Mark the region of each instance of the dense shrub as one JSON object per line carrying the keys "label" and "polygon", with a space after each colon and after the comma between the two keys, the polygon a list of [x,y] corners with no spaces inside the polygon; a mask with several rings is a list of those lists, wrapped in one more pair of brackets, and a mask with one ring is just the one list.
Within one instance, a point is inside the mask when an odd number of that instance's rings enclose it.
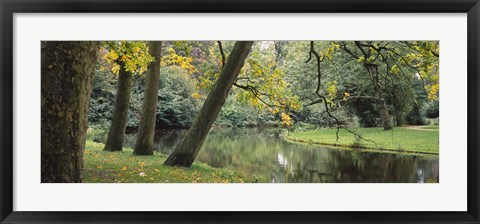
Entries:
{"label": "dense shrub", "polygon": [[425,103],[422,107],[422,113],[425,117],[430,118],[438,118],[439,116],[439,102],[437,99],[436,101],[430,102]]}
{"label": "dense shrub", "polygon": [[[217,118],[215,123],[216,125],[232,127],[242,127],[261,126],[265,125],[278,124],[273,121],[278,120],[276,115],[270,113],[266,111],[256,109],[237,101],[232,94],[226,101],[222,109]],[[238,91],[245,91],[243,90],[235,90]]]}
{"label": "dense shrub", "polygon": [[90,102],[88,117],[90,126],[94,125],[96,129],[106,129],[112,117],[113,110],[115,98],[117,81],[116,77],[112,73],[108,71],[104,71],[97,69],[94,80]]}
{"label": "dense shrub", "polygon": [[159,103],[157,107],[157,127],[164,128],[186,128],[191,125],[199,109],[200,101],[194,98],[193,95],[196,88],[192,78],[181,68],[174,66],[169,66],[161,70],[160,84],[159,99]]}
{"label": "dense shrub", "polygon": [[[199,100],[195,99],[192,95],[195,90],[195,85],[192,78],[182,69],[174,66],[170,66],[161,69],[159,100],[157,108],[157,127],[166,128],[184,128],[190,126],[199,108]],[[91,97],[89,111],[89,120],[90,126],[100,129],[108,129],[112,116],[115,100],[117,84],[117,77],[109,71],[103,71],[97,68]],[[128,114],[128,127],[136,127],[141,117],[141,109],[143,102],[144,80],[143,76],[135,75],[133,81],[132,92]]]}
{"label": "dense shrub", "polygon": [[414,108],[407,114],[405,121],[406,121],[406,124],[413,125],[423,125],[425,124],[425,120],[424,115],[423,117],[421,113],[420,106],[416,104],[412,107]]}

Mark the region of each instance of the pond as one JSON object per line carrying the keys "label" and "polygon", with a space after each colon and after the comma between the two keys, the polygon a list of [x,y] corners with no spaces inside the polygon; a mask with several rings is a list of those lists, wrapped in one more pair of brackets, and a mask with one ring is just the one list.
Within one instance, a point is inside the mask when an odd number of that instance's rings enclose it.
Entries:
{"label": "pond", "polygon": [[[279,129],[264,129],[248,128],[242,129],[212,128],[196,160],[214,167],[225,168],[246,174],[266,177],[273,183],[439,183],[439,156],[410,155],[354,151],[329,148],[316,145],[303,145],[291,143],[284,141],[282,136],[283,130]],[[161,130],[155,136],[155,149],[165,154],[170,154],[180,139],[185,134],[185,130]],[[135,143],[135,134],[127,134],[124,147],[133,147]],[[99,140],[104,142],[105,136]]]}

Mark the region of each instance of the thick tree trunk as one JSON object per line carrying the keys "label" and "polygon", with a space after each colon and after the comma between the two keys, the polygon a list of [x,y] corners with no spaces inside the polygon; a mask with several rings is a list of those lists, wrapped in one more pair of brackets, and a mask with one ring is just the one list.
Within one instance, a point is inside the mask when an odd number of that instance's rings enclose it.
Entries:
{"label": "thick tree trunk", "polygon": [[105,146],[103,150],[106,151],[122,151],[123,149],[124,135],[128,117],[128,110],[131,96],[132,82],[132,73],[125,71],[124,65],[119,61],[116,62],[120,64],[119,76],[118,79],[117,88],[117,92],[115,101],[115,105],[112,118],[111,124],[109,132]]}
{"label": "thick tree trunk", "polygon": [[82,181],[83,158],[88,120],[88,108],[92,85],[93,76],[100,44],[99,42],[55,41],[41,42],[41,179],[42,183],[77,183]]}
{"label": "thick tree trunk", "polygon": [[184,138],[167,159],[164,164],[168,166],[179,166],[190,167],[197,155],[210,129],[226,99],[231,88],[239,73],[250,50],[253,43],[252,41],[237,41],[225,65],[222,70],[218,79],[214,85],[193,124]]}
{"label": "thick tree trunk", "polygon": [[136,144],[134,148],[134,155],[153,155],[154,134],[155,128],[157,107],[159,87],[160,66],[161,54],[162,42],[158,41],[150,41],[149,53],[155,57],[155,61],[150,64],[148,69],[149,71],[147,76],[145,79],[145,86],[143,103],[142,110],[142,115],[139,126],[139,130],[137,134]]}
{"label": "thick tree trunk", "polygon": [[388,112],[388,108],[385,100],[383,96],[379,85],[378,68],[375,66],[367,66],[367,69],[371,77],[373,83],[375,97],[377,101],[377,105],[379,106],[379,113],[382,120],[384,130],[390,130],[394,127],[392,127],[392,122],[390,116]]}

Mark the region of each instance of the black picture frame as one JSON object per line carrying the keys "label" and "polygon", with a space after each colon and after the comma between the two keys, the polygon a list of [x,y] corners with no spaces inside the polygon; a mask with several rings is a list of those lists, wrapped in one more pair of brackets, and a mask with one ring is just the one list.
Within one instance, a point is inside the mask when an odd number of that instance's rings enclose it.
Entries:
{"label": "black picture frame", "polygon": [[[372,223],[480,223],[479,214],[479,143],[478,120],[480,94],[479,69],[479,21],[480,7],[479,0],[339,0],[335,1],[329,0],[200,0],[101,0],[97,1],[89,0],[80,1],[76,0],[0,0],[1,18],[1,46],[2,54],[0,62],[1,73],[0,78],[1,121],[0,184],[0,220],[4,223],[198,223]],[[13,211],[13,164],[12,157],[14,148],[13,139],[14,98],[13,91],[13,13],[84,13],[156,13],[160,12],[191,13],[307,13],[412,13],[416,12],[431,13],[468,13],[468,132],[468,211],[464,212],[233,212],[64,212],[29,212]]]}

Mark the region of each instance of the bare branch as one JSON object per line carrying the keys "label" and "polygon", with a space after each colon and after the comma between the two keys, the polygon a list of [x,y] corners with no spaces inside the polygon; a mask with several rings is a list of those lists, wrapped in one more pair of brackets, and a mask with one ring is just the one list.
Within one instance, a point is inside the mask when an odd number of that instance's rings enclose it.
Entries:
{"label": "bare branch", "polygon": [[354,54],[351,50],[348,49],[345,42],[343,41],[341,42],[340,43],[340,48],[342,49],[354,58],[358,60],[359,58],[358,56]]}
{"label": "bare branch", "polygon": [[113,50],[117,50],[116,46],[115,46],[110,42],[112,41],[106,41],[106,42]]}
{"label": "bare branch", "polygon": [[222,68],[224,67],[225,63],[225,55],[221,41],[217,41],[219,48],[222,58]]}

